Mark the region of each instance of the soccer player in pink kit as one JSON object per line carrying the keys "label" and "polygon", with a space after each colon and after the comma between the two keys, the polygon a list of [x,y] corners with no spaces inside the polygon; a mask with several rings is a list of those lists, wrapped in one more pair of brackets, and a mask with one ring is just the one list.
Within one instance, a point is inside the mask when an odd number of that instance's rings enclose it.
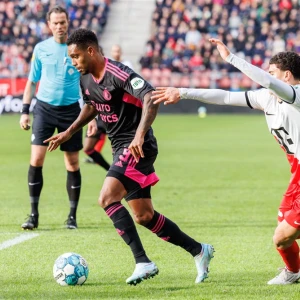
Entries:
{"label": "soccer player in pink kit", "polygon": [[266,72],[252,65],[231,53],[227,47],[218,39],[210,39],[210,42],[216,45],[221,57],[226,61],[234,66],[254,81],[261,85],[265,89],[243,92],[233,92],[217,89],[194,89],[166,87],[160,87],[152,94],[151,98],[155,105],[162,102],[166,105],[173,103],[177,103],[180,99],[192,99],[201,101],[205,103],[221,105],[243,106],[264,111],[268,127],[270,132],[278,142],[281,147],[286,153],[291,169],[291,177],[290,182],[279,207],[278,218],[278,225],[273,236],[273,240],[276,248],[285,263],[285,267],[280,274],[268,282],[269,285],[280,284],[291,284],[296,282],[300,278],[299,265],[300,267],[299,252],[299,247],[296,240],[300,235],[300,168],[299,164],[300,156],[300,56],[293,52],[281,52],[271,58],[269,65],[269,73]]}
{"label": "soccer player in pink kit", "polygon": [[155,172],[154,165],[158,151],[157,143],[151,125],[156,116],[158,105],[153,105],[150,98],[154,88],[134,71],[123,64],[104,57],[99,49],[97,36],[91,31],[83,28],[74,31],[67,40],[68,52],[72,59],[72,63],[82,75],[80,81],[83,97],[85,103],[78,118],[66,131],[52,137],[44,142],[51,142],[47,150],[52,151],[67,140],[97,115],[102,119],[113,150],[113,162],[110,166],[102,187],[99,199],[99,203],[113,223],[116,230],[123,240],[130,248],[136,264],[133,274],[127,278],[126,284],[135,285],[158,274],[158,268],[154,262],[149,259],[143,246],[132,218],[126,207],[122,205],[121,200],[125,198],[134,216],[135,221],[162,239],[187,251],[194,259],[197,271],[196,283],[202,283],[208,276],[208,267],[213,255],[214,249],[211,245],[198,242],[186,234],[172,221],[154,209],[151,197],[151,189],[159,180]]}

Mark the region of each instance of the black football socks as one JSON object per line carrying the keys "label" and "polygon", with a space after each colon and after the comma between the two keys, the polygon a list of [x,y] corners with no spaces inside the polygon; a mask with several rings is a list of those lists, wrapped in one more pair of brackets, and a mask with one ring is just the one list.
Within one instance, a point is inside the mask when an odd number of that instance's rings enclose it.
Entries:
{"label": "black football socks", "polygon": [[116,202],[109,205],[104,209],[106,213],[112,221],[119,235],[120,235],[127,245],[129,245],[134,256],[136,263],[145,263],[150,262],[149,258],[147,257],[139,236],[137,232],[136,227],[132,218],[127,209],[120,202]]}
{"label": "black football socks", "polygon": [[31,207],[31,214],[36,215],[38,215],[38,208],[40,196],[43,185],[43,180],[42,167],[35,167],[31,165],[30,166],[28,172],[28,182],[29,192]]}
{"label": "black football socks", "polygon": [[180,230],[180,228],[173,222],[158,212],[154,211],[154,215],[152,219],[145,227],[149,229],[159,237],[164,240],[175,245],[179,246],[184,249],[188,252],[194,257],[200,253],[202,249],[202,245]]}
{"label": "black football socks", "polygon": [[100,153],[95,150],[93,152],[89,152],[89,157],[91,157],[94,161],[94,162],[102,167],[106,170],[108,171],[110,167],[110,166],[104,158],[101,153]]}
{"label": "black football socks", "polygon": [[81,176],[80,169],[74,172],[68,171],[67,172],[67,181],[66,186],[69,198],[70,206],[70,212],[69,216],[75,217],[73,218],[76,219],[76,214],[80,195],[81,187]]}

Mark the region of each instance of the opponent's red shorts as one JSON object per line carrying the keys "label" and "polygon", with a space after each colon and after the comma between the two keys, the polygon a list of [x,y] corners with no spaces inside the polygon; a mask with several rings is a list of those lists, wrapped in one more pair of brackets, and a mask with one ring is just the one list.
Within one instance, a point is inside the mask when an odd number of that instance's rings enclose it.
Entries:
{"label": "opponent's red shorts", "polygon": [[284,220],[290,225],[295,228],[299,230],[300,230],[300,186],[297,184],[290,184],[285,194],[284,195],[279,208],[278,215],[278,221],[281,222]]}

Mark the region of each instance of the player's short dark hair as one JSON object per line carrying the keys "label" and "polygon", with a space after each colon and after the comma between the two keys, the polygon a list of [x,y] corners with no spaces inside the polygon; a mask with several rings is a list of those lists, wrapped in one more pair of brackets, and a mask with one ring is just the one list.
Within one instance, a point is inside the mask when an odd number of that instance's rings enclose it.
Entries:
{"label": "player's short dark hair", "polygon": [[69,20],[69,18],[68,13],[66,9],[60,6],[56,5],[57,6],[52,7],[48,12],[46,16],[48,22],[49,20],[50,22],[50,17],[52,13],[65,13],[67,20]]}
{"label": "player's short dark hair", "polygon": [[290,71],[294,77],[295,79],[300,80],[300,56],[295,52],[291,51],[287,51],[285,52],[280,52],[272,57],[270,60],[269,64],[275,64],[280,70],[285,71]]}
{"label": "player's short dark hair", "polygon": [[74,44],[79,48],[83,49],[87,49],[90,46],[95,46],[98,51],[100,51],[98,43],[98,39],[96,35],[93,31],[87,29],[81,28],[75,30],[68,38],[66,42],[66,43],[68,46]]}

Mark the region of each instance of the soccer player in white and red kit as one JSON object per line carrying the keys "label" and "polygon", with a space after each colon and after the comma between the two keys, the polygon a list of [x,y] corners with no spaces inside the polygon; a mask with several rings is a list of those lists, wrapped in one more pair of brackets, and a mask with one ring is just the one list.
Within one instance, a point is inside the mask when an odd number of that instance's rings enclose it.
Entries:
{"label": "soccer player in white and red kit", "polygon": [[237,68],[251,79],[265,88],[259,90],[243,92],[233,92],[217,89],[198,89],[174,88],[170,87],[166,88],[158,88],[153,92],[151,100],[156,104],[162,102],[166,105],[172,103],[176,103],[181,99],[192,99],[211,104],[224,105],[243,106],[264,111],[269,130],[278,142],[281,147],[286,153],[291,169],[291,177],[290,182],[279,207],[278,218],[278,225],[275,231],[273,238],[274,243],[286,266],[280,274],[268,282],[268,284],[290,284],[295,282],[300,278],[299,265],[300,267],[299,254],[299,247],[296,240],[300,235],[300,168],[299,164],[300,156],[300,57],[297,53],[291,52],[281,52],[271,58],[269,65],[269,73],[254,66],[231,53],[225,45],[218,39],[210,39],[212,43],[217,45],[218,50],[222,58]]}

